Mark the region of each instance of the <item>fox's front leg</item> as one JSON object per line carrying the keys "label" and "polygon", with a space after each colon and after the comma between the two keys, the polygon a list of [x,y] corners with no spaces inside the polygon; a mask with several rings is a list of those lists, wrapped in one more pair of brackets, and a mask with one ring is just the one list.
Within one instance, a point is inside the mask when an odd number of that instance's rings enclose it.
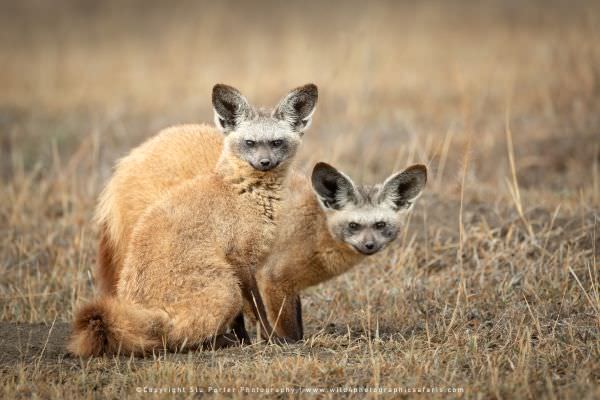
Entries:
{"label": "fox's front leg", "polygon": [[236,318],[232,322],[230,326],[230,332],[218,335],[204,343],[204,349],[209,349],[216,350],[225,348],[251,344],[250,338],[245,327],[244,315],[241,311]]}
{"label": "fox's front leg", "polygon": [[298,337],[298,341],[303,339],[303,325],[302,308],[300,295],[299,294],[295,296],[296,320],[296,332]]}
{"label": "fox's front leg", "polygon": [[273,323],[276,333],[280,336],[292,339],[294,341],[302,340],[303,336],[303,328],[301,304],[301,300],[299,295],[292,292],[287,292],[283,290],[275,288],[270,289],[265,288],[265,301],[267,305],[270,319]]}
{"label": "fox's front leg", "polygon": [[[294,280],[287,271],[282,271],[274,264],[268,266],[259,272],[258,279],[260,283],[260,291],[263,296],[268,313],[269,320],[273,324],[275,331],[279,336],[291,339],[293,342],[302,340],[303,336],[303,329],[300,297],[297,292],[292,283]],[[288,265],[284,263],[279,265]]]}
{"label": "fox's front leg", "polygon": [[243,312],[242,312],[233,320],[231,327],[231,333],[243,344],[252,344],[248,333],[246,329],[245,324]]}
{"label": "fox's front leg", "polygon": [[249,287],[245,287],[242,292],[245,299],[251,306],[256,319],[261,325],[261,337],[266,340],[271,340],[277,343],[293,343],[299,340],[291,336],[283,335],[279,335],[272,327],[261,295],[259,291],[256,280],[253,276],[250,281]]}

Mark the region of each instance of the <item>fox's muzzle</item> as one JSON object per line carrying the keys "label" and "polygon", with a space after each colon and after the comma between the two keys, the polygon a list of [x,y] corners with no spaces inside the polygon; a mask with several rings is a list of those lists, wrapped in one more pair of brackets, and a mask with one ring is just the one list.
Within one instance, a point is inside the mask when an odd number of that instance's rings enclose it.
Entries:
{"label": "fox's muzzle", "polygon": [[250,165],[255,169],[261,171],[267,171],[271,170],[275,168],[279,165],[279,162],[269,159],[262,159],[257,162],[250,162]]}
{"label": "fox's muzzle", "polygon": [[381,246],[374,242],[364,242],[366,243],[362,243],[352,246],[363,255],[370,255],[374,254],[380,250]]}
{"label": "fox's muzzle", "polygon": [[260,144],[256,148],[254,153],[249,161],[252,167],[257,170],[262,171],[268,171],[278,166],[279,165],[279,161],[273,151],[269,148],[268,144]]}

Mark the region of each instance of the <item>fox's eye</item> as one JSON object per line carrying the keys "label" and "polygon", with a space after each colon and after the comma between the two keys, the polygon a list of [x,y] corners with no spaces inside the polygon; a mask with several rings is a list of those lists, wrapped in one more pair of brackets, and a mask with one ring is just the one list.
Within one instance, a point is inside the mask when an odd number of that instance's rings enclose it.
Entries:
{"label": "fox's eye", "polygon": [[348,225],[348,227],[352,230],[356,230],[361,226],[358,223],[354,222],[350,222]]}
{"label": "fox's eye", "polygon": [[246,140],[245,143],[248,147],[254,147],[256,143],[255,141],[251,140]]}
{"label": "fox's eye", "polygon": [[283,143],[283,140],[274,140],[272,141],[271,142],[271,146],[274,148],[280,147]]}
{"label": "fox's eye", "polygon": [[386,223],[382,221],[380,221],[375,223],[375,228],[378,229],[382,229],[386,227]]}

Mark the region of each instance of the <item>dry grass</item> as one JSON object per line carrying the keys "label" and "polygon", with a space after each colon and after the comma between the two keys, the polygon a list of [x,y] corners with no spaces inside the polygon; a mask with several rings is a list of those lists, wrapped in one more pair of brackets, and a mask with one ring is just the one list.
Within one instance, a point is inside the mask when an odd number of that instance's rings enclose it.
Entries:
{"label": "dry grass", "polygon": [[[121,397],[135,394],[135,387],[318,387],[357,386],[465,388],[461,396],[483,398],[599,398],[600,392],[599,196],[600,124],[600,8],[594,2],[521,4],[514,2],[396,4],[352,2],[343,7],[313,3],[253,6],[232,2],[209,6],[196,3],[63,3],[29,2],[0,4],[0,301],[1,397]],[[142,140],[171,123],[211,120],[209,88],[219,80],[239,87],[251,100],[271,104],[290,87],[312,80],[321,87],[320,105],[300,156],[304,169],[319,159],[330,162],[363,181],[373,182],[413,162],[427,162],[431,171],[429,184],[399,243],[348,274],[304,293],[306,342],[284,348],[259,344],[240,349],[184,355],[166,355],[145,360],[65,358],[61,345],[75,304],[94,295],[91,271],[95,256],[96,228],[90,221],[95,200],[116,159]],[[46,323],[15,326],[6,322]]]}

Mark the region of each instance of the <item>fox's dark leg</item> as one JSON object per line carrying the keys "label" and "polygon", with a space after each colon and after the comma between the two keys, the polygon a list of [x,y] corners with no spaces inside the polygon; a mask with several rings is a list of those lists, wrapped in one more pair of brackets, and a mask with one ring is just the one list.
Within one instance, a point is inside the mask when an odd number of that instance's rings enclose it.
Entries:
{"label": "fox's dark leg", "polygon": [[303,327],[302,308],[300,295],[297,295],[295,298],[296,311],[297,331],[298,340],[301,340],[303,337]]}
{"label": "fox's dark leg", "polygon": [[280,290],[274,285],[269,288],[271,289],[265,291],[270,296],[266,300],[268,304],[269,312],[272,321],[279,336],[291,339],[293,343],[303,339],[303,328],[301,306],[300,296],[295,294]]}
{"label": "fox's dark leg", "polygon": [[238,338],[234,333],[225,333],[208,339],[203,343],[202,348],[205,350],[217,350],[232,347],[237,347],[241,345],[241,343]]}
{"label": "fox's dark leg", "polygon": [[250,338],[246,330],[244,320],[243,313],[240,312],[237,317],[235,317],[230,326],[231,332],[219,335],[207,340],[203,345],[204,350],[214,350],[250,344],[251,343]]}
{"label": "fox's dark leg", "polygon": [[251,342],[250,338],[246,329],[245,326],[244,316],[242,312],[233,320],[231,327],[232,335],[233,333],[242,344],[250,344]]}
{"label": "fox's dark leg", "polygon": [[242,292],[245,299],[247,301],[251,304],[255,317],[261,326],[261,335],[263,339],[272,341],[279,344],[284,343],[293,343],[298,340],[291,337],[278,335],[273,329],[269,321],[268,315],[257,285],[256,280],[253,275],[250,279],[250,287],[243,288]]}

